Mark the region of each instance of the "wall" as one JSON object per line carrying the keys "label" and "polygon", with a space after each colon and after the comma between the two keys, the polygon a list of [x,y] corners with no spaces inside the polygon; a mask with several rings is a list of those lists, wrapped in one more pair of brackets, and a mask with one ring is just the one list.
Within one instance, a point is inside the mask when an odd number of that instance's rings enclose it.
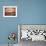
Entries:
{"label": "wall", "polygon": [[[20,24],[46,24],[46,0],[0,0],[0,44],[7,44],[8,42],[7,35],[8,37],[9,32],[16,32],[16,35],[18,31],[17,28],[18,30],[17,25]],[[15,4],[18,8],[18,14],[17,12],[18,17],[16,18],[4,18],[3,15],[3,8],[4,4],[5,6],[9,5],[13,6],[12,5],[14,6]],[[16,42],[17,44],[17,39]]]}

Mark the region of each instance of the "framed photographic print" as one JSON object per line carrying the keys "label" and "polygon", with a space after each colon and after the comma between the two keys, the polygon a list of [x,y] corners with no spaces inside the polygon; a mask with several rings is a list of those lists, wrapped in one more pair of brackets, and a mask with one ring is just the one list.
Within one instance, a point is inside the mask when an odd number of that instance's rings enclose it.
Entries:
{"label": "framed photographic print", "polygon": [[3,6],[3,17],[17,17],[17,6]]}
{"label": "framed photographic print", "polygon": [[44,24],[19,24],[18,27],[18,42],[21,42],[23,40],[24,41],[25,40],[38,41],[46,41],[46,25]]}

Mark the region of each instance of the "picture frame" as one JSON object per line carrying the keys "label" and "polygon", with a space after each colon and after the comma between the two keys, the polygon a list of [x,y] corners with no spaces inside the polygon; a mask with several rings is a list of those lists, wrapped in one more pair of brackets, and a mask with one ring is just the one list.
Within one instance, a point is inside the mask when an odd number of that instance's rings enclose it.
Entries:
{"label": "picture frame", "polygon": [[17,17],[17,6],[3,6],[3,17]]}
{"label": "picture frame", "polygon": [[[18,24],[18,42],[21,42],[21,40],[26,40],[37,41],[46,41],[46,24]],[[26,39],[24,39],[26,38],[21,36],[26,36],[24,35],[22,35],[22,32],[23,30],[26,31],[28,30],[28,38]],[[20,38],[22,37],[22,39]],[[36,31],[36,32],[35,33],[35,31]],[[23,33],[24,34],[24,31]],[[30,36],[31,37],[29,37],[29,36]],[[36,36],[37,36],[37,37],[36,38]]]}

